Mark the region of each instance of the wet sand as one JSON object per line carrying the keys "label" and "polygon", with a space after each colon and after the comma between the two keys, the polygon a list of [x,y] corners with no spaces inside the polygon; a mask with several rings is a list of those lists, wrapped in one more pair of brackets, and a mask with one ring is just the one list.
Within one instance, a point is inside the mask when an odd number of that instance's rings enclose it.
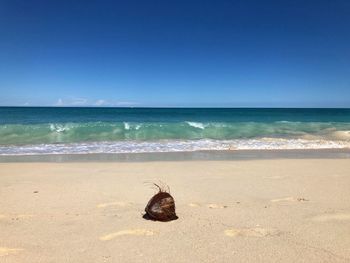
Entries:
{"label": "wet sand", "polygon": [[[350,159],[282,159],[259,160],[111,162],[29,163],[0,163],[0,262],[34,262],[174,262],[350,262]],[[167,182],[176,201],[178,220],[166,223],[149,221],[142,218],[144,207],[154,192],[149,183],[160,181]]]}

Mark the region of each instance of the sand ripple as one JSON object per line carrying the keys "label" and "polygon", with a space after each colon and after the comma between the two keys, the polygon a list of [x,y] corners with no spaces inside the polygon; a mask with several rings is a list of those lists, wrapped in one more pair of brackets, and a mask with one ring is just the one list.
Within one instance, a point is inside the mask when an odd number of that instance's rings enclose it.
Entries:
{"label": "sand ripple", "polygon": [[17,248],[16,248],[0,247],[0,256],[6,256],[14,254],[16,254],[21,251],[23,251],[23,249]]}
{"label": "sand ripple", "polygon": [[228,229],[224,232],[226,236],[233,237],[239,236],[252,237],[258,237],[275,236],[280,234],[280,231],[276,229],[269,229],[257,227],[258,228],[252,228],[232,229]]}
{"label": "sand ripple", "polygon": [[127,229],[129,230],[124,230],[108,234],[100,237],[101,242],[102,241],[106,241],[111,240],[117,237],[126,235],[139,236],[150,236],[154,234],[154,232],[150,230],[144,229]]}

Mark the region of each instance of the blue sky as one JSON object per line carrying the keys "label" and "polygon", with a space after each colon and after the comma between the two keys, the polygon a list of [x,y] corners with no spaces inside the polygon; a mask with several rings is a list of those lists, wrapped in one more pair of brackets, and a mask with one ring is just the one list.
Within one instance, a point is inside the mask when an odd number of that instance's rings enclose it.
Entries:
{"label": "blue sky", "polygon": [[204,1],[64,1],[32,1],[0,0],[0,105],[83,106],[119,106],[242,107],[350,107],[350,1]]}

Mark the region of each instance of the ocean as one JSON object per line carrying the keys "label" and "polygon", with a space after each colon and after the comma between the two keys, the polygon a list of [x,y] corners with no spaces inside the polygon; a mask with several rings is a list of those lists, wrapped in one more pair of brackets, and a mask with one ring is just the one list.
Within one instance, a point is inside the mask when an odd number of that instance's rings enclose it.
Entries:
{"label": "ocean", "polygon": [[87,107],[83,108],[49,107],[0,107],[0,155],[86,154],[109,153],[185,152],[215,150],[225,151],[246,150],[312,149],[350,149],[350,109],[333,109],[241,108],[95,108]]}

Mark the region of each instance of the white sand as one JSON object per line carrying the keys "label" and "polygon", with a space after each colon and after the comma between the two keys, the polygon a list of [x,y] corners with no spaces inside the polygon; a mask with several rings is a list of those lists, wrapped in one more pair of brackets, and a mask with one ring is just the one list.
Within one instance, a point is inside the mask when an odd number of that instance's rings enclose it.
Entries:
{"label": "white sand", "polygon": [[[350,160],[344,159],[221,161],[161,162],[131,163],[0,163],[0,262],[22,263],[59,262],[91,263],[106,262],[350,262]],[[154,192],[145,182],[160,182],[167,182],[176,201],[178,220],[166,223],[149,221],[142,218],[144,207]]]}

